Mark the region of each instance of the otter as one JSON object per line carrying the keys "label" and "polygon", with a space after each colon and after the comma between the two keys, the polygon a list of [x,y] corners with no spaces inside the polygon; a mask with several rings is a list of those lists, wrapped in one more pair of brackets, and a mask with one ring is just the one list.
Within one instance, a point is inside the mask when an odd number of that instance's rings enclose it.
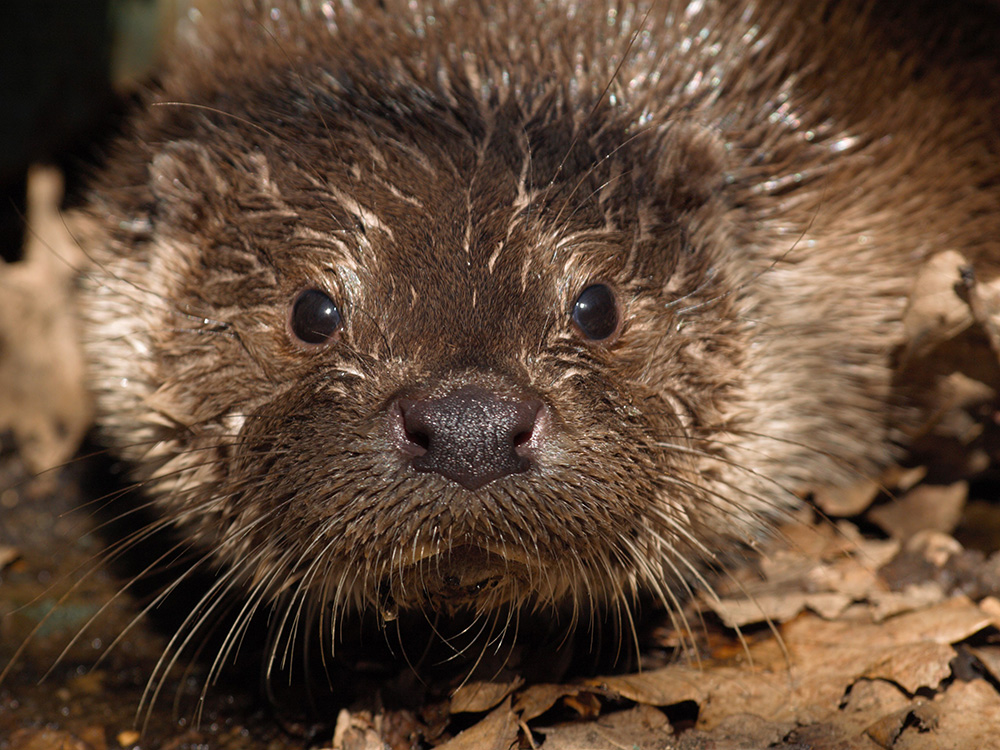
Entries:
{"label": "otter", "polygon": [[[392,0],[247,2],[198,22],[116,144],[89,191],[81,240],[94,263],[81,282],[86,344],[102,439],[127,461],[158,512],[219,576],[190,626],[211,616],[213,597],[238,590],[250,611],[283,605],[278,630],[315,611],[327,633],[348,612],[490,615],[558,608],[583,621],[599,609],[628,614],[638,597],[651,596],[669,609],[768,536],[812,486],[842,484],[877,471],[901,451],[921,412],[896,381],[906,302],[920,265],[940,249],[959,249],[969,258],[996,257],[1000,240],[1000,149],[996,67],[975,23],[950,35],[933,5],[903,8],[859,2],[694,0],[468,3]],[[922,31],[904,34],[900,18]]]}

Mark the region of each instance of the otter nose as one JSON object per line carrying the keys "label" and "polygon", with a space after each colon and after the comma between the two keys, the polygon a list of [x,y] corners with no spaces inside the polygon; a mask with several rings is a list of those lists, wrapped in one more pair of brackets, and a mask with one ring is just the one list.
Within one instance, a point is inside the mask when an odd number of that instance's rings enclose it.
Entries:
{"label": "otter nose", "polygon": [[400,438],[404,452],[412,456],[410,464],[417,471],[439,474],[471,490],[477,489],[501,477],[526,471],[531,464],[527,445],[531,439],[542,404],[538,399],[515,400],[505,399],[485,389],[474,386],[464,386],[442,397],[413,400],[401,399],[398,403],[402,418],[403,434]]}

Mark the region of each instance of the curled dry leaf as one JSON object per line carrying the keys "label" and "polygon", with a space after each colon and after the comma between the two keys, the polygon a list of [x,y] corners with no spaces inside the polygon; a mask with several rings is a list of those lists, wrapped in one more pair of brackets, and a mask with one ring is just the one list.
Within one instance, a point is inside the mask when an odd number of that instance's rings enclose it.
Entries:
{"label": "curled dry leaf", "polygon": [[814,492],[813,499],[817,506],[826,514],[830,516],[842,517],[858,515],[870,506],[882,489],[882,485],[878,480],[865,477],[847,487],[821,487]]}
{"label": "curled dry leaf", "polygon": [[986,672],[994,681],[1000,681],[1000,646],[991,645],[977,648],[971,648],[970,653],[975,657]]}
{"label": "curled dry leaf", "polygon": [[524,683],[524,679],[519,676],[507,682],[475,682],[464,684],[457,689],[452,696],[450,704],[451,713],[476,712],[486,711],[496,706]]}
{"label": "curled dry leaf", "polygon": [[904,360],[925,355],[942,343],[952,339],[971,325],[975,319],[967,301],[960,296],[957,290],[962,282],[963,270],[968,267],[968,261],[960,252],[948,250],[934,256],[927,261],[917,278],[903,319],[904,333],[908,343]]}
{"label": "curled dry leaf", "polygon": [[756,623],[781,623],[789,621],[807,609],[827,618],[838,617],[855,603],[875,600],[885,594],[885,584],[877,575],[878,570],[898,553],[899,542],[862,539],[851,525],[832,526],[828,522],[812,526],[800,525],[783,529],[776,543],[765,550],[759,566],[761,578],[756,580],[741,580],[718,598],[702,597],[702,604],[715,613],[727,627],[737,628]]}
{"label": "curled dry leaf", "polygon": [[0,571],[1,571],[16,560],[17,560],[20,555],[19,551],[14,547],[0,545]]}
{"label": "curled dry leaf", "polygon": [[91,404],[83,383],[83,359],[79,346],[70,294],[76,267],[81,264],[80,251],[64,225],[58,208],[62,195],[62,177],[56,170],[37,168],[30,173],[29,181],[27,225],[33,228],[25,247],[23,260],[13,263],[0,263],[0,360],[0,432],[11,431],[21,456],[32,471],[39,472],[65,461],[74,453],[91,421]]}
{"label": "curled dry leaf", "polygon": [[995,355],[1000,358],[1000,276],[996,267],[989,267],[984,263],[980,263],[975,267],[973,275],[965,274],[964,278],[967,291],[969,306],[977,323],[981,325],[986,332]]}
{"label": "curled dry leaf", "polygon": [[502,705],[496,708],[481,721],[450,740],[438,746],[438,750],[510,750],[518,744],[519,721],[517,716],[511,708],[510,701],[506,699]]}
{"label": "curled dry leaf", "polygon": [[967,499],[969,486],[967,481],[961,481],[948,485],[938,485],[922,484],[913,488],[897,499],[873,509],[869,512],[869,517],[891,536],[901,539],[906,539],[921,531],[933,530],[951,533],[957,526]]}
{"label": "curled dry leaf", "polygon": [[872,724],[865,733],[882,748],[890,748],[895,747],[904,731],[910,726],[916,726],[918,730],[927,731],[932,730],[938,726],[939,711],[936,707],[922,699],[884,717]]}
{"label": "curled dry leaf", "polygon": [[966,682],[957,682],[946,691],[936,696],[932,707],[920,708],[914,715],[917,721],[907,722],[893,744],[888,746],[895,750],[939,750],[946,748],[985,750],[998,747],[1000,735],[1000,697],[994,687],[984,680],[979,679]]}
{"label": "curled dry leaf", "polygon": [[[849,517],[859,515],[867,509],[882,494],[893,496],[911,489],[927,475],[926,466],[904,467],[894,464],[886,468],[879,477],[863,477],[847,487],[825,486],[816,488],[813,493],[813,502],[826,515],[832,517]],[[970,380],[971,388],[975,389],[977,397],[983,397],[980,383]]]}
{"label": "curled dry leaf", "polygon": [[753,714],[770,722],[828,723],[861,730],[900,708],[899,701],[853,701],[846,716],[844,698],[857,685],[879,680],[894,686],[908,700],[919,691],[947,690],[955,651],[952,645],[993,625],[994,619],[966,598],[958,597],[920,611],[903,614],[881,623],[843,620],[832,623],[806,613],[781,629],[783,648],[777,648],[772,640],[749,646],[745,663],[738,666],[672,666],[639,674],[609,677],[584,682],[608,697],[656,706],[668,706],[691,700],[699,705],[698,728],[709,731],[739,713]]}
{"label": "curled dry leaf", "polygon": [[571,685],[547,684],[540,684],[530,686],[517,696],[514,706],[515,710],[520,714],[525,721],[529,721],[543,714],[554,706],[558,701],[568,696],[577,696],[582,690],[581,686]]}

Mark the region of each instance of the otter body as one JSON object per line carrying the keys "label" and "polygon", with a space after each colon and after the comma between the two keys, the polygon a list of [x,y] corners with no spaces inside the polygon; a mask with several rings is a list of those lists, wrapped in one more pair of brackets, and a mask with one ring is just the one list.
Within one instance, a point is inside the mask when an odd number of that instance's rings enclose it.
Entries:
{"label": "otter body", "polygon": [[104,439],[129,461],[162,516],[224,573],[210,595],[239,589],[258,607],[281,601],[323,609],[475,613],[558,605],[579,616],[601,605],[627,608],[644,591],[670,606],[713,565],[723,565],[757,542],[811,486],[850,482],[888,462],[918,415],[893,387],[902,316],[916,271],[927,257],[949,247],[975,257],[998,250],[1000,161],[987,61],[955,35],[912,39],[896,32],[896,12],[840,3],[692,2],[411,3],[249,3],[232,8],[174,56],[161,86],[136,115],[89,194],[87,249],[96,261],[83,290],[88,353]]}

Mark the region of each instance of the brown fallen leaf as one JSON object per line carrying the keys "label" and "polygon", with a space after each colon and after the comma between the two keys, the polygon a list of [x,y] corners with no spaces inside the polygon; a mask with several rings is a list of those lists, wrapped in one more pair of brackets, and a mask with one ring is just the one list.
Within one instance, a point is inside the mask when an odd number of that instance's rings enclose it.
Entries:
{"label": "brown fallen leaf", "polygon": [[518,695],[515,700],[514,709],[521,716],[524,721],[529,721],[541,715],[550,709],[560,700],[565,697],[578,695],[583,688],[577,685],[567,684],[538,684],[530,686]]}
{"label": "brown fallen leaf", "polygon": [[584,719],[593,719],[600,716],[602,706],[598,696],[590,692],[583,691],[567,696],[564,700],[566,706],[575,710],[580,717]]}
{"label": "brown fallen leaf", "polygon": [[729,716],[735,713],[755,714],[767,718],[778,718],[788,703],[792,686],[789,673],[785,670],[780,673],[747,665],[705,669],[678,665],[644,673],[593,679],[585,682],[611,696],[655,706],[669,706],[691,700],[700,705],[699,727],[710,729]]}
{"label": "brown fallen leaf", "polygon": [[950,662],[955,655],[955,650],[950,645],[925,641],[888,648],[884,654],[866,668],[859,676],[871,679],[887,680],[899,685],[912,694],[923,687],[936,687],[951,673]]}
{"label": "brown fallen leaf", "polygon": [[878,570],[898,553],[899,542],[861,539],[851,526],[822,524],[813,527],[783,530],[775,549],[766,551],[759,565],[763,580],[741,581],[737,591],[718,597],[702,596],[703,605],[714,612],[727,627],[738,628],[757,623],[780,623],[789,621],[804,611],[810,610],[828,619],[839,617],[856,602],[877,600],[885,594],[885,585],[878,575]]}
{"label": "brown fallen leaf", "polygon": [[1,571],[20,557],[20,553],[17,548],[9,546],[0,545],[0,571]]}
{"label": "brown fallen leaf", "polygon": [[1000,599],[989,595],[980,602],[980,607],[985,614],[993,619],[994,625],[1000,628]]}
{"label": "brown fallen leaf", "polygon": [[677,750],[702,750],[707,747],[713,750],[742,750],[786,746],[785,739],[796,727],[793,723],[772,722],[753,715],[736,714],[721,722],[711,730],[696,730],[684,733],[679,739]]}
{"label": "brown fallen leaf", "polygon": [[967,498],[969,485],[967,481],[959,481],[949,485],[936,485],[922,484],[915,487],[893,501],[872,509],[867,516],[894,538],[906,540],[921,531],[931,530],[950,533],[957,527]]}
{"label": "brown fallen leaf", "polygon": [[808,608],[825,617],[836,617],[846,610],[853,602],[852,598],[843,594],[829,593],[810,594],[805,592],[790,592],[760,593],[752,593],[746,597],[738,599],[734,598],[710,601],[708,605],[728,628],[738,628],[761,622],[782,623],[790,620]]}
{"label": "brown fallen leaf", "polygon": [[[911,709],[914,703],[913,698],[897,685],[886,680],[874,679],[872,680],[860,680],[853,685],[845,698],[842,711],[845,728],[860,735],[881,722],[895,723],[897,713]],[[873,721],[871,717],[879,717]]]}
{"label": "brown fallen leaf", "polygon": [[866,734],[876,742],[881,748],[891,748],[895,746],[900,736],[909,725],[915,725],[923,731],[932,731],[938,724],[938,718],[939,710],[926,700],[919,699],[908,706],[882,718],[873,724],[866,730]]}
{"label": "brown fallen leaf", "polygon": [[881,483],[885,487],[904,492],[912,488],[926,477],[927,473],[927,466],[904,467],[897,465],[892,465],[884,470],[881,477]]}
{"label": "brown fallen leaf", "polygon": [[986,332],[995,355],[1000,357],[1000,277],[989,278],[993,269],[987,270],[980,265],[975,269],[975,273],[971,278],[966,274],[969,301],[969,305],[976,322],[980,324]]}
{"label": "brown fallen leaf", "polygon": [[874,622],[881,622],[895,616],[908,612],[920,611],[938,603],[945,601],[947,594],[937,581],[928,580],[906,586],[900,590],[873,592],[867,597],[867,603],[870,616]]}
{"label": "brown fallen leaf", "polygon": [[508,682],[475,682],[462,685],[453,693],[450,704],[451,713],[476,712],[488,711],[496,706],[524,683],[524,679],[518,676]]}
{"label": "brown fallen leaf", "polygon": [[925,355],[943,342],[953,338],[974,323],[974,317],[968,303],[956,292],[956,285],[961,283],[963,270],[969,263],[962,254],[954,250],[947,250],[930,257],[916,278],[908,305],[903,317],[904,334],[908,343],[903,360]]}
{"label": "brown fallen leaf", "polygon": [[[748,646],[748,665],[697,668],[675,665],[643,673],[584,681],[607,695],[656,706],[670,706],[689,699],[699,705],[698,729],[709,730],[736,713],[752,714],[774,722],[817,723],[842,721],[842,699],[859,680],[883,680],[898,685],[911,695],[921,689],[937,690],[951,674],[950,663],[955,654],[952,645],[991,625],[994,619],[965,597],[958,597],[922,610],[899,615],[884,621],[826,621],[811,615],[800,616],[782,628],[783,649],[771,641]],[[883,717],[882,706],[872,706],[866,711],[855,705],[853,720],[862,729]]]}
{"label": "brown fallen leaf", "polygon": [[62,190],[62,177],[55,169],[34,168],[30,173],[27,224],[33,228],[25,247],[24,260],[13,263],[0,263],[0,368],[0,431],[8,430],[14,435],[20,454],[31,470],[39,472],[66,461],[77,448],[91,421],[91,401],[84,387],[82,353],[79,346],[70,294],[76,266],[80,263],[81,252],[63,224],[58,208]]}
{"label": "brown fallen leaf", "polygon": [[914,717],[918,720],[907,722],[893,743],[887,746],[893,750],[943,750],[951,747],[957,750],[997,750],[1000,746],[1000,697],[994,687],[984,680],[978,679],[968,682],[955,682],[943,693],[935,697],[932,706],[922,707]]}
{"label": "brown fallen leaf", "polygon": [[969,649],[970,653],[977,659],[979,663],[985,670],[988,675],[994,680],[1000,679],[1000,646],[986,646],[982,647]]}
{"label": "brown fallen leaf", "polygon": [[385,750],[386,746],[376,724],[374,717],[367,711],[352,712],[344,709],[339,712],[333,737],[330,744],[330,750]]}
{"label": "brown fallen leaf", "polygon": [[518,742],[519,723],[517,715],[512,711],[509,698],[502,705],[495,709],[482,720],[451,739],[438,746],[438,750],[511,750]]}
{"label": "brown fallen leaf", "polygon": [[644,750],[673,750],[676,746],[667,717],[661,712],[649,706],[638,706],[631,709],[604,715],[593,721],[578,722],[538,728],[537,731],[545,736],[541,750],[622,750],[626,748],[640,748]]}
{"label": "brown fallen leaf", "polygon": [[865,478],[846,487],[827,486],[816,489],[813,495],[814,502],[828,516],[844,517],[858,515],[870,506],[882,489],[882,485],[878,480],[870,478]]}

